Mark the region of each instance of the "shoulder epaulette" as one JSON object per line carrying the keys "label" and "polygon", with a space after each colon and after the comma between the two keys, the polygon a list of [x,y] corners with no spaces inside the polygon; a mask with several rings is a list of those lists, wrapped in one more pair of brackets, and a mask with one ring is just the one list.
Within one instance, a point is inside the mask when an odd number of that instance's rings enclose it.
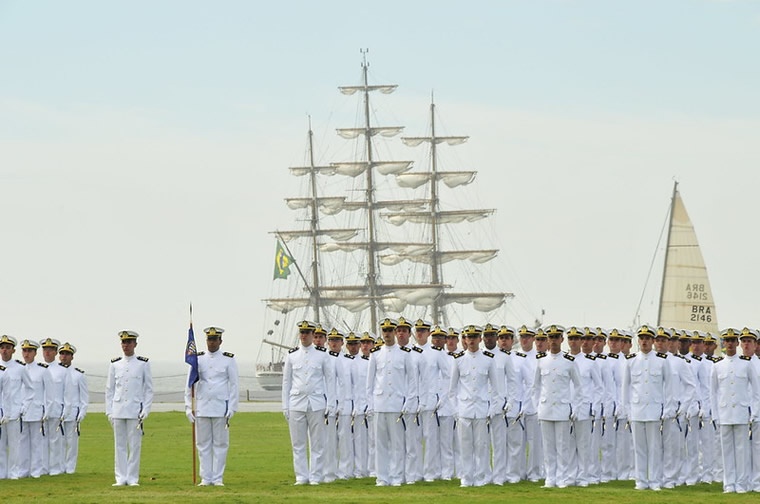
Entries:
{"label": "shoulder epaulette", "polygon": [[494,356],[494,354],[486,350],[483,350],[483,354],[487,356],[488,357],[493,358]]}
{"label": "shoulder epaulette", "polygon": [[287,352],[290,354],[291,354],[299,350],[299,349],[298,345],[297,347],[292,348]]}
{"label": "shoulder epaulette", "polygon": [[596,360],[597,357],[593,355],[589,354],[585,354],[585,357],[590,360]]}
{"label": "shoulder epaulette", "polygon": [[743,355],[739,357],[741,358],[739,359],[743,360],[750,361],[752,357]]}
{"label": "shoulder epaulette", "polygon": [[462,357],[465,353],[465,351],[462,351],[458,353],[454,353],[453,356],[455,359],[458,358]]}
{"label": "shoulder epaulette", "polygon": [[511,351],[507,350],[502,348],[502,349],[499,350],[507,355],[511,355]]}
{"label": "shoulder epaulette", "polygon": [[44,363],[38,363],[37,362],[38,366],[45,368],[48,368],[49,367],[48,364]]}
{"label": "shoulder epaulette", "polygon": [[595,358],[598,358],[604,360],[608,357],[604,354],[599,354],[595,355]]}
{"label": "shoulder epaulette", "polygon": [[716,363],[723,359],[722,358],[722,357],[712,355],[714,356],[706,356],[706,359],[714,363]]}
{"label": "shoulder epaulette", "polygon": [[85,373],[85,371],[79,368],[75,368],[75,370],[83,374]]}
{"label": "shoulder epaulette", "polygon": [[338,357],[340,355],[339,352],[331,351],[329,351],[329,355],[334,357]]}
{"label": "shoulder epaulette", "polygon": [[6,369],[6,367],[1,365],[0,366],[0,371],[5,371]]}
{"label": "shoulder epaulette", "polygon": [[409,353],[411,352],[411,349],[406,347],[407,346],[401,346],[398,348],[403,351]]}
{"label": "shoulder epaulette", "polygon": [[423,351],[423,349],[415,345],[412,349],[413,350],[418,353],[422,353]]}
{"label": "shoulder epaulette", "polygon": [[521,357],[526,358],[527,356],[527,354],[517,351],[513,352],[513,354]]}
{"label": "shoulder epaulette", "polygon": [[198,352],[197,355],[200,356],[205,355],[205,351],[200,351],[202,352]]}
{"label": "shoulder epaulette", "polygon": [[539,352],[536,354],[536,358],[539,359],[545,357],[546,357],[547,353],[545,352]]}
{"label": "shoulder epaulette", "polygon": [[677,357],[685,360],[685,357],[683,355],[679,354],[673,354]]}
{"label": "shoulder epaulette", "polygon": [[58,365],[64,368],[68,368],[70,364],[65,364],[61,362],[59,362]]}
{"label": "shoulder epaulette", "polygon": [[619,354],[612,353],[608,353],[610,354],[607,354],[608,357],[616,359],[619,359]]}
{"label": "shoulder epaulette", "polygon": [[319,351],[325,352],[327,351],[325,347],[320,346],[316,345],[318,346],[315,346],[315,349]]}
{"label": "shoulder epaulette", "polygon": [[657,351],[656,356],[665,359],[668,357],[666,353],[658,352]]}
{"label": "shoulder epaulette", "polygon": [[24,366],[26,365],[25,362],[24,362],[20,360],[16,359],[16,362],[21,365]]}
{"label": "shoulder epaulette", "polygon": [[234,357],[234,353],[228,352],[223,352],[223,355],[227,357],[233,358]]}
{"label": "shoulder epaulette", "polygon": [[362,355],[361,358],[365,360],[369,360],[370,356],[366,355]]}
{"label": "shoulder epaulette", "polygon": [[111,359],[111,363],[114,363],[122,359],[122,357],[118,357]]}
{"label": "shoulder epaulette", "polygon": [[148,362],[149,359],[147,357],[139,356],[138,355],[137,359],[144,362]]}
{"label": "shoulder epaulette", "polygon": [[431,346],[431,348],[437,351],[442,351],[443,348],[441,347],[435,346]]}
{"label": "shoulder epaulette", "polygon": [[565,353],[564,356],[564,358],[569,359],[567,360],[574,361],[575,359],[576,358],[568,353]]}
{"label": "shoulder epaulette", "polygon": [[637,354],[635,353],[631,353],[625,356],[626,359],[630,359],[635,358]]}
{"label": "shoulder epaulette", "polygon": [[691,356],[691,357],[693,360],[700,361],[702,360],[702,357],[694,355],[693,353]]}
{"label": "shoulder epaulette", "polygon": [[373,348],[370,351],[370,353],[373,353],[380,350],[383,347],[378,346]]}
{"label": "shoulder epaulette", "polygon": [[457,355],[456,354],[454,351],[450,351],[449,353],[448,351],[448,355],[453,356]]}
{"label": "shoulder epaulette", "polygon": [[344,357],[352,360],[356,357],[354,355],[346,354],[344,354]]}

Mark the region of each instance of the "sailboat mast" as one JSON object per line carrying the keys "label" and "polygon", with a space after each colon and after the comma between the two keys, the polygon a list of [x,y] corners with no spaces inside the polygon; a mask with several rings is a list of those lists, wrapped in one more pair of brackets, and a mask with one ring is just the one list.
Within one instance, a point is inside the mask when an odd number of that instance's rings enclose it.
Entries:
{"label": "sailboat mast", "polygon": [[308,135],[309,143],[309,158],[310,174],[311,196],[311,215],[310,223],[312,247],[312,283],[311,294],[312,302],[310,303],[313,309],[314,317],[314,321],[318,323],[321,322],[321,301],[318,254],[318,245],[317,236],[319,215],[318,210],[316,173],[316,169],[314,160],[313,137],[313,133],[310,122]]}
{"label": "sailboat mast", "polygon": [[378,295],[377,288],[377,276],[376,253],[377,248],[375,222],[375,200],[373,174],[373,156],[369,98],[368,75],[368,64],[366,58],[366,52],[362,51],[364,58],[362,65],[363,72],[365,129],[366,154],[368,166],[366,172],[366,192],[365,196],[367,212],[368,226],[367,249],[367,285],[369,292],[370,324],[371,330],[376,330],[378,321],[377,304]]}
{"label": "sailboat mast", "polygon": [[661,282],[660,296],[658,304],[658,308],[657,325],[660,325],[663,304],[662,301],[664,295],[665,283],[665,276],[667,268],[669,252],[670,252],[671,238],[676,200],[678,183],[675,180],[673,189],[669,219],[667,239],[665,253],[663,272]]}
{"label": "sailboat mast", "polygon": [[[438,189],[436,140],[435,119],[435,106],[434,101],[431,96],[431,104],[430,108],[431,120],[431,220],[432,251],[431,272],[431,281],[433,285],[440,285],[442,275],[439,251],[439,229],[438,216],[439,208]],[[448,325],[439,296],[433,300],[432,314],[435,319],[436,323]]]}

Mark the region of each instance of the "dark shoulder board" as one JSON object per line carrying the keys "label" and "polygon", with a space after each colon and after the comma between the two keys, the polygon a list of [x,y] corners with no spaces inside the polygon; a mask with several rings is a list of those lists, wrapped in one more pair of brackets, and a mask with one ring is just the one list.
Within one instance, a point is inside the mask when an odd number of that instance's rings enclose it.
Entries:
{"label": "dark shoulder board", "polygon": [[356,357],[354,355],[346,354],[344,354],[344,357],[352,360]]}
{"label": "dark shoulder board", "polygon": [[26,365],[25,362],[24,362],[20,360],[16,359],[16,362],[21,365],[24,366]]}
{"label": "dark shoulder board", "polygon": [[631,359],[635,357],[636,357],[637,354],[636,353],[633,353],[626,355],[626,359]]}
{"label": "dark shoulder board", "polygon": [[449,353],[448,351],[448,355],[453,356],[457,355],[456,354],[454,351],[450,351]]}
{"label": "dark shoulder board", "polygon": [[79,368],[76,368],[74,369],[80,373],[84,374],[85,373],[84,370],[83,370]]}
{"label": "dark shoulder board", "polygon": [[751,357],[743,355],[739,357],[741,358],[739,359],[749,361],[751,360]]}
{"label": "dark shoulder board", "polygon": [[373,348],[370,350],[370,353],[373,353],[380,350],[381,348],[382,347],[378,346]]}
{"label": "dark shoulder board", "polygon": [[48,364],[44,363],[38,363],[38,366],[45,368],[48,368],[49,367]]}
{"label": "dark shoulder board", "polygon": [[685,360],[685,357],[683,355],[679,354],[673,354],[677,357]]}
{"label": "dark shoulder board", "polygon": [[511,352],[508,350],[502,348],[499,350],[507,355],[511,355]]}
{"label": "dark shoulder board", "polygon": [[608,353],[610,354],[607,354],[608,357],[616,359],[619,359],[619,354],[612,353]]}
{"label": "dark shoulder board", "polygon": [[411,349],[418,353],[422,353],[423,351],[423,349],[419,347],[415,346]]}
{"label": "dark shoulder board", "polygon": [[200,351],[202,352],[198,352],[197,355],[200,356],[205,355],[205,351]]}
{"label": "dark shoulder board", "polygon": [[369,360],[370,356],[366,355],[362,355],[361,358],[365,360]]}
{"label": "dark shoulder board", "polygon": [[431,346],[431,348],[437,351],[442,351],[442,347],[435,346]]}
{"label": "dark shoulder board", "polygon": [[149,359],[147,357],[139,356],[138,355],[137,359],[144,362],[148,362]]}
{"label": "dark shoulder board", "polygon": [[291,349],[287,352],[290,353],[288,354],[293,353],[299,350],[299,347],[295,347]]}
{"label": "dark shoulder board", "polygon": [[547,356],[546,352],[539,352],[536,354],[536,358],[539,359]]}
{"label": "dark shoulder board", "polygon": [[403,351],[408,353],[411,352],[411,349],[406,347],[407,346],[400,346],[400,349]]}
{"label": "dark shoulder board", "polygon": [[720,356],[707,356],[707,360],[712,361],[710,362],[716,363],[722,360],[724,358]]}
{"label": "dark shoulder board", "polygon": [[337,352],[333,351],[329,351],[329,355],[334,357],[338,357],[340,354]]}
{"label": "dark shoulder board", "polygon": [[585,354],[585,357],[590,360],[596,360],[597,357],[590,354]]}
{"label": "dark shoulder board", "polygon": [[233,358],[234,356],[234,354],[230,352],[223,352],[223,355],[227,357]]}
{"label": "dark shoulder board", "polygon": [[327,351],[325,347],[317,346],[315,346],[316,350],[320,351],[325,352]]}
{"label": "dark shoulder board", "polygon": [[114,363],[122,359],[122,357],[118,357],[111,359],[111,363]]}
{"label": "dark shoulder board", "polygon": [[454,359],[462,357],[465,353],[465,351],[461,351],[461,352],[453,354]]}
{"label": "dark shoulder board", "polygon": [[668,357],[666,353],[658,352],[657,351],[656,356],[665,359]]}
{"label": "dark shoulder board", "polygon": [[517,351],[515,351],[514,354],[520,357],[526,358],[527,356],[527,354]]}
{"label": "dark shoulder board", "polygon": [[564,356],[564,358],[569,359],[567,360],[574,361],[575,359],[576,358],[568,353],[565,353]]}
{"label": "dark shoulder board", "polygon": [[488,357],[493,358],[494,356],[494,354],[486,350],[483,350],[483,354],[487,356]]}
{"label": "dark shoulder board", "polygon": [[607,356],[603,354],[599,354],[595,355],[595,358],[598,358],[604,360],[608,357]]}
{"label": "dark shoulder board", "polygon": [[702,357],[692,354],[691,357],[692,360],[701,361],[702,359]]}
{"label": "dark shoulder board", "polygon": [[5,371],[6,369],[6,367],[1,365],[0,366],[0,371]]}

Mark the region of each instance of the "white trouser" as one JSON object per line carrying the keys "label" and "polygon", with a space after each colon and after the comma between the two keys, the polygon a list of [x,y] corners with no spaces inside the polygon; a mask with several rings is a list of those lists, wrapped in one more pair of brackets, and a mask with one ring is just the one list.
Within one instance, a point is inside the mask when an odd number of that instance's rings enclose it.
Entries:
{"label": "white trouser", "polygon": [[20,440],[19,461],[20,472],[18,477],[38,477],[44,474],[43,455],[43,447],[47,444],[47,440],[43,435],[41,429],[42,425],[42,421],[23,421],[23,427]]}
{"label": "white trouser", "polygon": [[340,479],[347,479],[352,477],[354,473],[354,458],[353,437],[351,431],[351,414],[344,415],[339,415],[337,430],[337,466],[336,477]]}
{"label": "white trouser", "polygon": [[64,421],[64,472],[71,474],[75,472],[77,463],[79,442],[79,435],[76,421]]}
{"label": "white trouser", "polygon": [[715,429],[709,417],[703,417],[702,428],[698,428],[697,436],[698,434],[700,457],[700,481],[711,484],[714,480],[715,465],[717,465],[715,439]]}
{"label": "white trouser", "polygon": [[[592,472],[592,439],[596,434],[596,429],[592,419],[586,420],[579,420],[575,422],[574,432],[577,469],[575,476],[575,483],[582,486],[586,486],[594,482],[598,481],[598,475]],[[592,428],[594,428],[594,432],[592,434]]]}
{"label": "white trouser", "polygon": [[367,464],[369,475],[373,477],[376,476],[375,462],[376,456],[375,426],[374,417],[374,413],[365,415],[368,427],[367,434],[368,441],[367,454]]}
{"label": "white trouser", "polygon": [[692,416],[683,428],[682,439],[682,460],[679,484],[695,485],[699,480],[700,475],[699,470],[699,444],[698,419]]}
{"label": "white trouser", "polygon": [[492,463],[491,474],[491,482],[495,484],[500,485],[506,481],[507,475],[507,441],[506,443],[507,429],[505,419],[503,414],[497,414],[489,417],[489,430],[491,446]]}
{"label": "white trouser", "polygon": [[677,485],[680,477],[680,471],[682,462],[683,440],[682,426],[672,418],[668,418],[664,420],[662,434],[663,455],[662,466],[662,485],[667,488],[672,488]]}
{"label": "white trouser", "polygon": [[754,421],[752,424],[752,439],[750,444],[751,446],[751,467],[750,482],[748,490],[751,490],[756,492],[760,492],[760,422]]}
{"label": "white trouser", "polygon": [[462,486],[482,486],[490,482],[489,454],[489,436],[486,418],[479,419],[459,418],[457,422],[461,465],[457,468]]}
{"label": "white trouser", "polygon": [[455,427],[455,421],[453,416],[438,416],[439,427],[440,447],[441,478],[448,481],[456,475],[456,465],[455,438],[456,434]]}
{"label": "white trouser", "polygon": [[635,479],[634,474],[634,455],[632,435],[632,422],[628,423],[628,427],[626,429],[627,420],[624,416],[615,421],[616,445],[616,457],[618,465],[617,467],[618,473],[616,479],[623,480]]}
{"label": "white trouser", "polygon": [[49,419],[44,422],[46,445],[43,449],[43,473],[53,475],[62,474],[64,470],[64,439],[59,427],[59,419]]}
{"label": "white trouser", "polygon": [[18,479],[22,471],[21,466],[21,456],[20,452],[22,432],[22,422],[18,419],[8,421],[8,422],[0,427],[2,431],[0,435],[0,479]]}
{"label": "white trouser", "polygon": [[570,431],[571,423],[569,420],[565,421],[557,421],[541,420],[540,423],[543,449],[544,465],[546,476],[545,486],[567,486],[572,484],[574,479],[572,473],[575,469],[571,465],[572,456],[571,451],[571,435]]}
{"label": "white trouser", "polygon": [[324,465],[323,463],[323,480],[328,483],[333,481],[337,478],[338,464],[338,419],[337,415],[332,415],[328,417],[328,422],[325,428]]}
{"label": "white trouser", "polygon": [[116,483],[122,485],[133,485],[139,483],[139,471],[142,439],[143,433],[138,419],[128,419],[114,418],[112,420],[114,433],[115,451],[115,475]]}
{"label": "white trouser", "polygon": [[618,463],[616,453],[616,433],[614,429],[615,423],[613,419],[606,418],[603,425],[598,424],[599,429],[601,456],[600,479],[604,483],[618,478]]}
{"label": "white trouser", "polygon": [[591,445],[590,464],[589,468],[590,478],[589,483],[598,483],[601,481],[602,471],[600,453],[602,442],[602,432],[604,421],[601,417],[595,420],[593,427],[593,431],[591,434]]}
{"label": "white trouser", "polygon": [[660,420],[655,421],[632,421],[631,426],[634,445],[634,465],[635,479],[637,487],[654,489],[662,487],[663,461],[663,435],[660,431]]}
{"label": "white trouser", "polygon": [[752,491],[750,483],[751,450],[747,424],[739,424],[737,425],[720,425],[724,480],[723,489],[728,492]]}
{"label": "white trouser", "polygon": [[[315,411],[290,411],[288,420],[293,456],[294,471],[297,483],[320,483],[323,479],[324,449],[326,434],[326,427],[324,423],[324,409]],[[310,459],[306,456],[310,454]]]}
{"label": "white trouser", "polygon": [[354,462],[353,476],[356,478],[361,478],[369,476],[368,461],[368,438],[369,431],[366,414],[357,414],[354,420],[353,430],[352,434],[353,440]]}
{"label": "white trouser", "polygon": [[399,412],[376,412],[374,416],[375,422],[375,439],[376,443],[375,454],[375,466],[378,484],[393,485],[399,485],[403,483],[404,473],[404,434],[403,425],[399,420]]}
{"label": "white trouser", "polygon": [[713,481],[722,483],[724,479],[723,464],[721,435],[720,428],[713,419],[714,437],[714,462]]}
{"label": "white trouser", "polygon": [[420,412],[420,418],[422,426],[422,438],[424,442],[424,447],[423,478],[427,481],[437,480],[441,478],[441,441],[439,421],[431,409]]}
{"label": "white trouser", "polygon": [[218,484],[223,483],[223,477],[229,445],[229,431],[226,417],[196,417],[195,427],[196,431],[196,443],[200,464],[200,475],[202,483],[211,484]]}
{"label": "white trouser", "polygon": [[508,417],[508,425],[506,429],[507,460],[506,477],[506,481],[510,483],[516,483],[525,478],[526,452],[525,446],[524,425],[514,417]]}
{"label": "white trouser", "polygon": [[537,481],[545,475],[544,464],[542,434],[538,419],[537,414],[532,415],[525,415],[522,420],[525,428],[524,434],[526,439],[524,443],[527,453],[526,478],[531,481]]}
{"label": "white trouser", "polygon": [[422,465],[423,461],[421,440],[422,436],[422,429],[423,421],[422,414],[411,413],[404,415],[405,427],[404,433],[405,447],[404,476],[405,482],[412,483],[422,480]]}

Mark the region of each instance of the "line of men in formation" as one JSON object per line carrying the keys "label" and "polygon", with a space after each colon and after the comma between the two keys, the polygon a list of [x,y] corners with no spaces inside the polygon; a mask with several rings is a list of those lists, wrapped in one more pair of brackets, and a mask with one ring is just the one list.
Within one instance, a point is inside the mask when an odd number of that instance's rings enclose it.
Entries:
{"label": "line of men in formation", "polygon": [[[0,479],[38,478],[42,475],[54,475],[75,472],[77,461],[80,424],[87,412],[89,397],[84,371],[71,365],[77,348],[67,342],[62,345],[57,339],[47,338],[39,342],[26,339],[20,343],[22,360],[13,358],[18,342],[13,336],[3,335],[0,339]],[[35,362],[37,351],[41,346],[44,362]]]}
{"label": "line of men in formation", "polygon": [[[403,317],[381,321],[382,340],[365,331],[361,336],[332,329],[329,333],[309,320],[298,323],[300,344],[286,356],[281,399],[291,438],[296,485],[328,483],[337,479],[374,476],[378,487],[459,478],[463,487],[545,480],[544,487],[586,486],[613,480],[635,480],[635,489],[657,489],[722,481],[726,492],[760,491],[760,385],[760,348],[757,331],[726,329],[722,334],[726,356],[716,355],[718,341],[709,333],[642,326],[637,332],[641,352],[631,353],[633,333],[625,330],[552,325],[542,328],[468,325],[461,331],[463,350],[459,348],[459,331],[441,328],[421,319],[412,324]],[[511,350],[515,339],[519,337],[520,351]],[[413,325],[416,344],[410,346]],[[743,355],[736,355],[739,338]]]}

